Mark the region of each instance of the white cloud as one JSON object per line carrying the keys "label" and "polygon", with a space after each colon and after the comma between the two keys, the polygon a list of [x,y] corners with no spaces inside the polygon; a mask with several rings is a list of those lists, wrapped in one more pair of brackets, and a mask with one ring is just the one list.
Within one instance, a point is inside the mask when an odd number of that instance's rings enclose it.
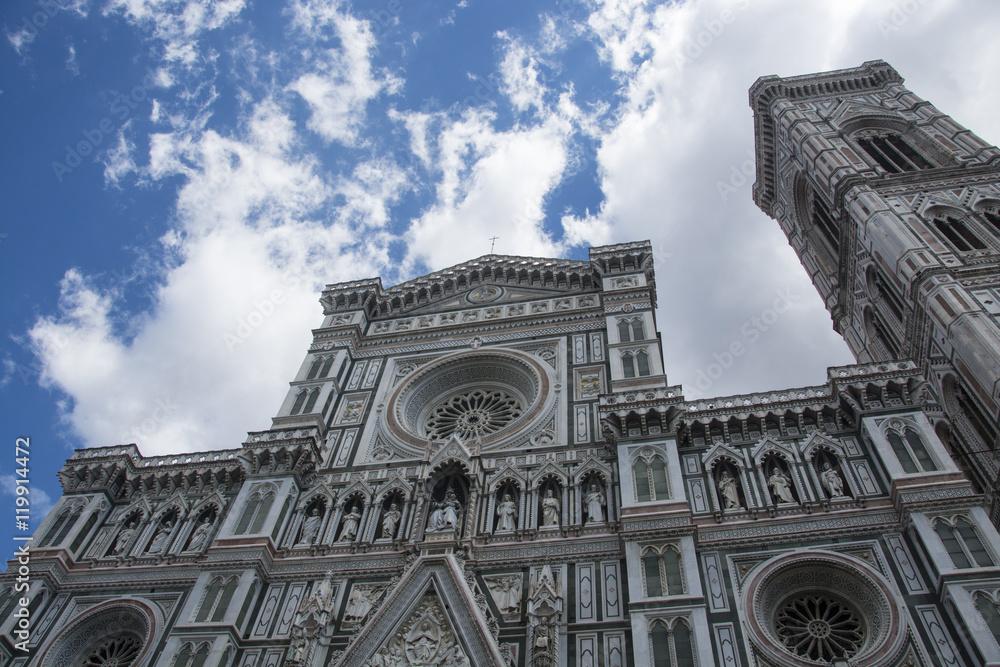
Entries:
{"label": "white cloud", "polygon": [[129,21],[149,33],[163,48],[164,61],[190,66],[197,64],[206,54],[199,53],[198,41],[204,32],[218,29],[235,19],[246,5],[244,0],[148,0],[111,0],[104,10],[105,15],[121,14]]}
{"label": "white cloud", "polygon": [[120,187],[122,180],[128,175],[135,172],[137,168],[133,158],[136,146],[126,137],[125,128],[118,131],[118,143],[101,157],[105,167],[104,172],[105,184],[114,187]]}
{"label": "white cloud", "polygon": [[334,48],[318,49],[310,59],[313,70],[301,75],[288,88],[299,94],[310,109],[309,128],[328,141],[336,141],[349,145],[355,142],[365,119],[365,108],[368,102],[382,92],[393,93],[402,84],[401,80],[384,70],[374,71],[370,61],[375,47],[375,39],[368,23],[340,10],[340,3],[323,0],[294,1],[292,8],[292,26],[318,44],[332,40],[340,43]]}

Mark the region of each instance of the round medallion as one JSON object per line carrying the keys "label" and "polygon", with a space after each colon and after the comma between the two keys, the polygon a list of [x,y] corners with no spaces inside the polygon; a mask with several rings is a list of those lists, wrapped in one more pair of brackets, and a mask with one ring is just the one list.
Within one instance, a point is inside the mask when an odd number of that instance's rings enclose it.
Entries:
{"label": "round medallion", "polygon": [[468,301],[475,303],[486,303],[494,301],[500,298],[503,294],[503,289],[494,285],[485,285],[472,290],[468,295]]}

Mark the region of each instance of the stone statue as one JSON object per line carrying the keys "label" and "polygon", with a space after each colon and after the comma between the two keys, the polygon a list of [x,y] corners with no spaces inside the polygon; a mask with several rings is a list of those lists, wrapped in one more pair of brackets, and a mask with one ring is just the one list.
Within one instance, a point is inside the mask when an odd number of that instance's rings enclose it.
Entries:
{"label": "stone statue", "polygon": [[117,537],[116,542],[112,551],[112,555],[119,556],[123,554],[127,549],[132,538],[136,531],[135,522],[130,522],[121,529]]}
{"label": "stone statue", "polygon": [[587,523],[601,523],[605,521],[604,507],[605,503],[605,499],[604,495],[598,487],[596,483],[592,482],[584,500],[586,506],[587,516]]}
{"label": "stone statue", "polygon": [[498,517],[496,532],[507,532],[514,531],[516,527],[518,512],[516,504],[509,493],[505,493],[503,500],[498,506],[496,513]]}
{"label": "stone statue", "polygon": [[434,502],[432,505],[432,511],[428,520],[427,531],[430,532],[435,532],[441,529],[443,522],[444,502]]}
{"label": "stone statue", "polygon": [[382,521],[382,538],[387,539],[394,539],[401,517],[401,513],[396,502],[390,504],[390,509],[384,513]]}
{"label": "stone statue", "polygon": [[429,519],[428,523],[427,532],[433,532],[454,531],[458,529],[459,523],[459,516],[463,507],[452,489],[448,489],[446,493],[445,500],[441,502],[434,503],[434,509]]}
{"label": "stone statue", "polygon": [[737,509],[742,507],[739,499],[737,482],[726,468],[719,477],[718,486],[725,510],[733,509]]}
{"label": "stone statue", "polygon": [[201,522],[196,527],[192,534],[186,551],[197,551],[204,547],[207,542],[213,523],[210,516],[206,515]]}
{"label": "stone statue", "polygon": [[309,515],[303,523],[299,538],[296,545],[311,545],[315,543],[319,531],[322,518],[318,506],[314,506]]}
{"label": "stone statue", "polygon": [[173,523],[170,519],[166,519],[157,529],[146,552],[153,554],[158,554],[163,552],[173,527]]}
{"label": "stone statue", "polygon": [[546,492],[545,496],[542,501],[542,527],[557,527],[561,526],[560,509],[561,509],[560,502],[554,495],[553,489],[549,488]]}
{"label": "stone statue", "polygon": [[776,502],[781,503],[794,503],[795,500],[791,490],[791,482],[787,475],[776,465],[774,465],[770,476],[768,480],[768,484],[771,488],[772,494]]}
{"label": "stone statue", "polygon": [[820,477],[823,485],[831,498],[839,498],[844,497],[844,486],[843,481],[836,469],[832,468],[828,462],[824,462]]}
{"label": "stone statue", "polygon": [[339,541],[353,541],[357,536],[361,515],[357,507],[352,507],[347,515],[343,519],[343,528],[340,536]]}

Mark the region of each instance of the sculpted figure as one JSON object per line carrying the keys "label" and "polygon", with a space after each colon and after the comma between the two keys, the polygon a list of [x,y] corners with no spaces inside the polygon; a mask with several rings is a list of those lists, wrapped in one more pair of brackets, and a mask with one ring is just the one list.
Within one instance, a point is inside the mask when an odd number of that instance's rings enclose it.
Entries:
{"label": "sculpted figure", "polygon": [[553,489],[549,488],[546,492],[545,496],[542,501],[542,527],[558,527],[561,525],[560,516],[560,502],[554,495]]}
{"label": "sculpted figure", "polygon": [[192,533],[187,549],[189,551],[197,551],[204,547],[206,543],[213,524],[210,516],[205,516]]}
{"label": "sculpted figure", "polygon": [[795,501],[791,489],[791,482],[787,475],[775,465],[768,480],[768,484],[772,490],[772,494],[776,502],[781,503],[794,503]]}
{"label": "sculpted figure", "polygon": [[505,493],[503,501],[498,505],[496,513],[499,518],[498,519],[496,532],[507,532],[515,530],[518,513],[516,504],[509,493]]}
{"label": "sculpted figure", "polygon": [[443,514],[444,512],[444,503],[440,502],[435,502],[431,505],[433,509],[429,517],[427,529],[428,532],[435,532],[442,529],[444,522]]}
{"label": "sculpted figure", "polygon": [[442,516],[443,523],[442,528],[457,529],[459,524],[459,517],[462,507],[453,490],[449,489],[446,494]]}
{"label": "sculpted figure", "polygon": [[147,553],[154,554],[162,553],[165,548],[167,540],[173,527],[173,523],[170,519],[166,519],[158,528],[151,541]]}
{"label": "sculpted figure", "polygon": [[339,541],[351,541],[355,539],[357,535],[361,515],[357,507],[353,507],[347,515],[343,519],[343,529]]}
{"label": "sculpted figure", "polygon": [[723,470],[718,482],[718,487],[723,501],[724,509],[734,509],[741,508],[738,492],[737,483],[728,470]]}
{"label": "sculpted figure", "polygon": [[605,521],[604,509],[605,501],[605,497],[596,484],[592,482],[584,500],[587,512],[587,523],[601,523]]}
{"label": "sculpted figure", "polygon": [[397,528],[401,517],[401,513],[398,508],[397,504],[393,502],[383,516],[382,523],[382,537],[386,539],[392,539],[395,537]]}
{"label": "sculpted figure", "polygon": [[112,551],[112,555],[119,556],[123,554],[127,549],[129,543],[136,531],[134,522],[129,522],[119,533],[116,542]]}
{"label": "sculpted figure", "polygon": [[844,497],[843,481],[837,470],[831,467],[829,463],[825,462],[822,467],[821,478],[821,482],[831,498],[837,498]]}
{"label": "sculpted figure", "polygon": [[309,515],[303,523],[299,538],[297,545],[310,545],[315,543],[322,519],[318,506],[314,506]]}

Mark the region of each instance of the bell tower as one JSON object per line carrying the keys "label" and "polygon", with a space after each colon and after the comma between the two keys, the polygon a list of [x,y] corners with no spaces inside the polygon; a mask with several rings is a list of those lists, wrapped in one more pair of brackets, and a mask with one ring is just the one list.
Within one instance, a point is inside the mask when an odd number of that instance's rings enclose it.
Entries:
{"label": "bell tower", "polygon": [[[860,363],[914,359],[929,382],[925,387],[936,430],[974,482],[986,493],[994,523],[998,522],[998,415],[1000,411],[1000,151],[904,87],[902,78],[887,62],[875,60],[855,68],[795,77],[762,76],[750,89],[750,103],[754,112],[757,174],[753,197],[758,206],[780,224],[829,310],[836,330],[842,334]],[[893,398],[874,396],[888,408]]]}

